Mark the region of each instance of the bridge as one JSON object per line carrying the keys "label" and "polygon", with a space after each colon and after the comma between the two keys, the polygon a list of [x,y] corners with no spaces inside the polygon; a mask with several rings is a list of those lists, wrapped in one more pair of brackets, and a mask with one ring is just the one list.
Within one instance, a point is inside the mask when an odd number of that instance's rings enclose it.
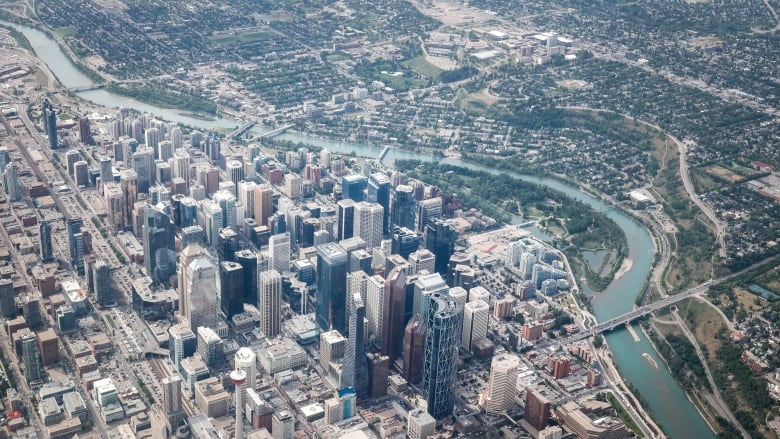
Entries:
{"label": "bridge", "polygon": [[272,138],[282,134],[291,128],[295,126],[295,124],[288,124],[268,132],[264,133],[259,136],[259,138],[263,139],[264,138]]}
{"label": "bridge", "polygon": [[576,342],[606,331],[611,331],[618,327],[663,308],[671,306],[683,300],[700,294],[705,292],[712,286],[720,284],[778,259],[780,256],[776,255],[765,259],[731,274],[717,279],[705,282],[697,286],[679,294],[667,297],[659,301],[644,305],[634,310],[587,329],[579,333],[573,335],[561,341],[564,345]]}
{"label": "bridge", "polygon": [[710,286],[723,282],[731,278],[731,276],[714,281],[709,281],[679,294],[667,297],[659,301],[648,304],[629,312],[613,318],[588,329],[573,335],[563,340],[561,344],[568,344],[576,342],[606,331],[611,331],[620,326],[629,323],[634,320],[648,315],[656,311],[673,305],[681,301],[696,295],[706,292]]}
{"label": "bridge", "polygon": [[229,134],[228,138],[230,139],[238,137],[242,135],[247,131],[256,125],[257,121],[252,120],[246,123],[235,130]]}
{"label": "bridge", "polygon": [[388,145],[386,145],[380,153],[378,157],[378,161],[381,163],[384,158],[390,150],[391,148],[392,150],[392,146]]}

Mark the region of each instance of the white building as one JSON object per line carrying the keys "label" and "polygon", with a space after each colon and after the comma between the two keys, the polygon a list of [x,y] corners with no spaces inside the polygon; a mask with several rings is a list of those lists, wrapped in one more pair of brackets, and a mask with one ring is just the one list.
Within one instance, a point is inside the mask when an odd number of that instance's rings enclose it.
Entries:
{"label": "white building", "polygon": [[493,358],[491,365],[491,369],[489,382],[487,390],[483,396],[483,407],[486,413],[493,414],[499,414],[511,409],[515,401],[516,386],[518,374],[519,363],[519,359],[516,355],[508,354],[503,354]]}
{"label": "white building", "polygon": [[467,303],[464,307],[464,315],[461,342],[462,347],[468,351],[471,352],[473,346],[476,342],[486,338],[487,334],[489,318],[489,305],[479,298],[477,301]]}
{"label": "white building", "polygon": [[407,437],[410,439],[425,439],[435,434],[436,420],[426,411],[420,408],[416,408],[408,413]]}

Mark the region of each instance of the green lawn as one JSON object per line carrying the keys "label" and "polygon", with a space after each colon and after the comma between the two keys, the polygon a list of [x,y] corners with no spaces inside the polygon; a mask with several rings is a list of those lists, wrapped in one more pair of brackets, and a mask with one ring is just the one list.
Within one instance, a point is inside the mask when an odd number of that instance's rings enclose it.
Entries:
{"label": "green lawn", "polygon": [[426,60],[424,55],[422,55],[403,62],[403,64],[415,71],[427,77],[435,79],[444,71],[436,66],[430,63]]}
{"label": "green lawn", "polygon": [[75,27],[69,26],[67,27],[62,27],[54,29],[55,32],[62,37],[69,37],[74,36],[77,34],[77,30]]}

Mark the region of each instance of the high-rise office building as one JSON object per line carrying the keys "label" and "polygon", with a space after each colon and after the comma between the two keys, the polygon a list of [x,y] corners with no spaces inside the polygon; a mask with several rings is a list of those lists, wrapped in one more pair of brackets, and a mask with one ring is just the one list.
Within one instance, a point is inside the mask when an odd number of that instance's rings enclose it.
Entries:
{"label": "high-rise office building", "polygon": [[419,407],[410,411],[408,415],[407,435],[408,439],[426,439],[429,437],[434,435],[436,431],[436,419],[427,412]]}
{"label": "high-rise office building", "polygon": [[172,142],[173,150],[183,148],[183,141],[182,130],[177,125],[171,128],[169,137],[171,142]]}
{"label": "high-rise office building", "polygon": [[389,372],[390,362],[389,357],[376,353],[368,353],[366,356],[368,364],[368,374],[369,398],[379,398],[385,396],[387,393]]}
{"label": "high-rise office building", "polygon": [[285,232],[283,233],[272,235],[269,241],[269,253],[271,260],[271,267],[280,273],[284,273],[289,271],[291,250],[291,236],[289,232]]}
{"label": "high-rise office building", "polygon": [[175,431],[181,424],[184,420],[185,416],[182,403],[182,378],[177,374],[163,378],[162,382],[163,392],[163,409],[166,416],[169,431]]}
{"label": "high-rise office building", "polygon": [[35,333],[29,332],[21,336],[21,347],[23,363],[25,367],[25,375],[29,383],[35,383],[43,381],[46,372],[43,369],[41,356],[39,350],[38,339]]}
{"label": "high-rise office building", "polygon": [[67,220],[67,232],[70,260],[71,266],[76,270],[79,275],[84,275],[84,263],[85,247],[81,230],[83,226],[83,220],[80,218],[71,218]]}
{"label": "high-rise office building", "polygon": [[[385,285],[383,315],[381,345],[381,354],[389,357],[392,363],[401,356],[402,351],[403,333],[406,323],[405,317],[407,306],[407,297],[411,286],[413,292],[413,286],[409,284],[408,271],[408,266],[405,262],[394,267],[388,274],[385,280]],[[408,306],[411,309],[411,302]]]}
{"label": "high-rise office building", "polygon": [[541,430],[546,427],[549,419],[551,404],[549,400],[535,389],[528,388],[526,391],[526,396],[524,413],[523,417],[537,430]]}
{"label": "high-rise office building", "polygon": [[461,344],[464,349],[471,352],[475,343],[486,338],[487,334],[489,319],[489,305],[481,299],[476,300],[465,304],[464,308],[463,327],[461,340]]}
{"label": "high-rise office building", "polygon": [[257,183],[250,181],[241,181],[238,185],[238,201],[243,208],[244,213],[242,217],[237,219],[237,223],[241,223],[246,218],[255,218],[255,195],[257,188]]}
{"label": "high-rise office building", "polygon": [[79,138],[81,143],[85,145],[89,145],[93,144],[92,134],[91,133],[90,120],[86,117],[80,117],[79,120]]}
{"label": "high-rise office building", "polygon": [[448,274],[448,265],[450,258],[454,252],[454,245],[457,238],[457,233],[453,227],[446,221],[438,219],[434,219],[431,223],[426,226],[426,248],[432,252],[435,256],[435,271],[446,278]]}
{"label": "high-rise office building", "polygon": [[424,274],[418,275],[414,283],[414,299],[412,312],[423,316],[427,316],[430,303],[428,299],[431,295],[438,292],[446,294],[449,288],[440,274],[436,273]]}
{"label": "high-rise office building", "polygon": [[235,262],[236,253],[239,249],[240,243],[238,234],[233,228],[224,228],[219,230],[217,244],[217,254],[219,262],[228,261]]}
{"label": "high-rise office building", "polygon": [[238,160],[228,160],[225,167],[228,178],[233,182],[234,186],[234,195],[237,196],[239,182],[244,181],[244,170],[243,163]]}
{"label": "high-rise office building", "polygon": [[50,262],[53,258],[53,248],[52,243],[51,228],[50,224],[46,220],[42,220],[39,225],[40,253],[40,257],[43,262]]}
{"label": "high-rise office building", "polygon": [[236,226],[236,197],[232,191],[224,190],[218,190],[213,196],[213,201],[217,203],[222,211],[222,227],[232,228]]}
{"label": "high-rise office building", "polygon": [[404,331],[403,346],[403,359],[402,370],[404,378],[409,382],[413,384],[417,384],[421,381],[424,361],[424,355],[426,332],[425,321],[419,314],[415,314],[409,321]]}
{"label": "high-rise office building", "polygon": [[44,130],[47,136],[48,136],[49,146],[51,150],[55,150],[58,146],[57,127],[57,117],[55,111],[48,98],[45,98],[43,103],[42,116],[44,126]]}
{"label": "high-rise office building", "polygon": [[380,245],[383,237],[383,221],[384,209],[378,203],[360,202],[354,206],[354,213],[353,236],[359,237],[365,241],[367,249],[372,249]]}
{"label": "high-rise office building", "polygon": [[197,328],[201,326],[210,327],[216,327],[219,320],[217,315],[216,284],[216,269],[212,263],[205,257],[196,257],[187,268],[184,278],[188,295],[187,301],[187,320],[189,320],[192,330],[197,332]]}
{"label": "high-rise office building", "polygon": [[172,178],[180,178],[184,180],[185,184],[185,190],[189,190],[190,180],[190,168],[191,158],[189,153],[183,149],[177,149],[173,151],[173,156],[171,160],[172,174]]}
{"label": "high-rise office building", "polygon": [[144,254],[144,266],[148,276],[157,284],[167,282],[170,276],[175,275],[176,261],[174,227],[169,216],[161,209],[155,206],[147,205],[144,211],[144,221],[142,230]]}
{"label": "high-rise office building", "polygon": [[420,249],[410,254],[407,258],[411,268],[411,273],[416,274],[424,270],[429,273],[435,273],[435,265],[436,257],[432,252],[426,249]]}
{"label": "high-rise office building", "polygon": [[504,413],[511,409],[514,404],[515,400],[516,389],[519,365],[519,358],[515,355],[505,353],[492,359],[488,388],[483,396],[483,408],[486,413],[495,415]]}
{"label": "high-rise office building", "polygon": [[269,219],[273,214],[273,196],[274,192],[272,186],[268,184],[261,184],[256,187],[254,197],[255,197],[254,206],[254,219],[261,225],[267,225]]}
{"label": "high-rise office building", "polygon": [[179,263],[177,271],[177,284],[179,291],[179,311],[180,315],[186,317],[189,313],[188,309],[189,307],[189,293],[188,289],[190,284],[187,279],[188,267],[193,261],[199,257],[204,257],[206,254],[204,249],[198,244],[185,245],[180,254]]}
{"label": "high-rise office building", "polygon": [[392,245],[391,250],[392,254],[400,254],[404,259],[408,258],[410,254],[418,250],[423,241],[423,235],[414,231],[404,227],[394,226],[392,236]]}
{"label": "high-rise office building", "polygon": [[243,292],[243,277],[242,266],[236,262],[228,261],[224,261],[220,263],[220,290],[221,308],[227,319],[229,320],[236,314],[243,312],[243,304],[242,300]]}
{"label": "high-rise office building", "polygon": [[133,209],[138,199],[137,174],[133,169],[123,169],[120,173],[120,188],[122,192],[122,206],[124,207],[123,218],[123,222],[126,227],[131,226],[134,222]]}
{"label": "high-rise office building", "polygon": [[116,303],[111,286],[112,279],[111,270],[105,260],[98,259],[93,266],[93,276],[95,288],[94,289],[97,302],[100,306],[105,307],[111,306]]}
{"label": "high-rise office building", "polygon": [[181,362],[186,358],[191,356],[196,352],[197,346],[197,339],[188,321],[184,321],[171,326],[169,329],[169,354],[175,372],[181,373]]}
{"label": "high-rise office building", "polygon": [[10,201],[17,201],[21,199],[21,191],[18,179],[18,166],[15,161],[12,161],[5,166],[3,177],[5,188]]}
{"label": "high-rise office building", "polygon": [[269,270],[260,272],[259,281],[260,287],[259,308],[261,315],[260,328],[267,337],[272,337],[278,335],[281,331],[282,284],[282,278],[280,273],[275,270]]}
{"label": "high-rise office building", "polygon": [[460,343],[463,307],[460,303],[437,291],[430,296],[430,302],[426,320],[426,329],[425,356],[422,382],[421,387],[428,403],[428,412],[435,418],[440,420],[452,413],[454,401],[454,378],[456,371],[458,350]]}
{"label": "high-rise office building", "polygon": [[337,206],[337,233],[336,235],[337,241],[348,239],[353,237],[355,212],[355,201],[348,199],[338,201]]}
{"label": "high-rise office building", "polygon": [[367,177],[357,174],[350,174],[342,177],[342,199],[351,199],[357,202],[363,201],[365,198],[365,192],[368,181]]}
{"label": "high-rise office building", "polygon": [[289,410],[283,410],[274,412],[272,420],[272,425],[273,439],[293,439],[295,431],[295,419]]}
{"label": "high-rise office building", "polygon": [[369,337],[377,347],[381,345],[383,321],[384,317],[384,306],[385,280],[379,275],[373,275],[368,278],[366,282],[366,312],[368,323]]}
{"label": "high-rise office building", "polygon": [[242,303],[246,303],[254,305],[258,305],[259,290],[258,289],[258,269],[259,259],[257,253],[247,249],[234,252],[234,260],[242,266],[243,280]]}
{"label": "high-rise office building", "polygon": [[343,334],[347,334],[346,285],[346,278],[348,259],[346,251],[337,244],[333,243],[327,243],[317,247],[317,271],[318,275],[317,282],[316,320],[321,330],[328,330],[332,327]]}
{"label": "high-rise office building", "polygon": [[383,207],[383,235],[387,236],[391,231],[389,222],[390,214],[390,182],[388,177],[382,173],[372,173],[369,177],[367,191],[367,201],[374,203],[377,203]]}
{"label": "high-rise office building", "polygon": [[365,354],[364,330],[365,310],[364,302],[359,293],[354,293],[349,301],[350,306],[349,321],[349,332],[348,341],[344,357],[339,389],[354,388],[358,399],[362,400],[368,397],[368,371],[367,358]]}
{"label": "high-rise office building", "polygon": [[439,197],[432,198],[420,201],[417,205],[416,226],[416,230],[421,233],[425,231],[425,227],[432,223],[436,219],[441,219],[442,213],[442,199]]}
{"label": "high-rise office building", "polygon": [[154,150],[148,147],[141,147],[132,156],[132,168],[136,171],[137,177],[137,189],[139,193],[146,193],[155,181],[155,176],[154,161],[155,157]]}
{"label": "high-rise office building", "polygon": [[15,317],[17,314],[13,282],[11,279],[0,279],[0,313],[4,318],[9,319]]}
{"label": "high-rise office building", "polygon": [[203,226],[206,237],[206,242],[211,246],[216,246],[218,242],[219,231],[224,228],[223,211],[218,202],[210,200],[203,200],[201,203],[201,208],[203,220]]}
{"label": "high-rise office building", "polygon": [[391,225],[402,227],[412,230],[416,229],[415,228],[416,201],[414,197],[413,187],[406,185],[400,185],[395,188],[391,195]]}

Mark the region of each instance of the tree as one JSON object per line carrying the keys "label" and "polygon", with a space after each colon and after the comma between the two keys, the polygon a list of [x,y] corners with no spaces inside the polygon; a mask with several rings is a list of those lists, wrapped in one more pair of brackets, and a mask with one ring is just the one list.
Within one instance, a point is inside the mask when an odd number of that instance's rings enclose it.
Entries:
{"label": "tree", "polygon": [[604,340],[602,335],[598,334],[596,334],[593,339],[593,343],[594,347],[599,348],[600,348],[603,346]]}

